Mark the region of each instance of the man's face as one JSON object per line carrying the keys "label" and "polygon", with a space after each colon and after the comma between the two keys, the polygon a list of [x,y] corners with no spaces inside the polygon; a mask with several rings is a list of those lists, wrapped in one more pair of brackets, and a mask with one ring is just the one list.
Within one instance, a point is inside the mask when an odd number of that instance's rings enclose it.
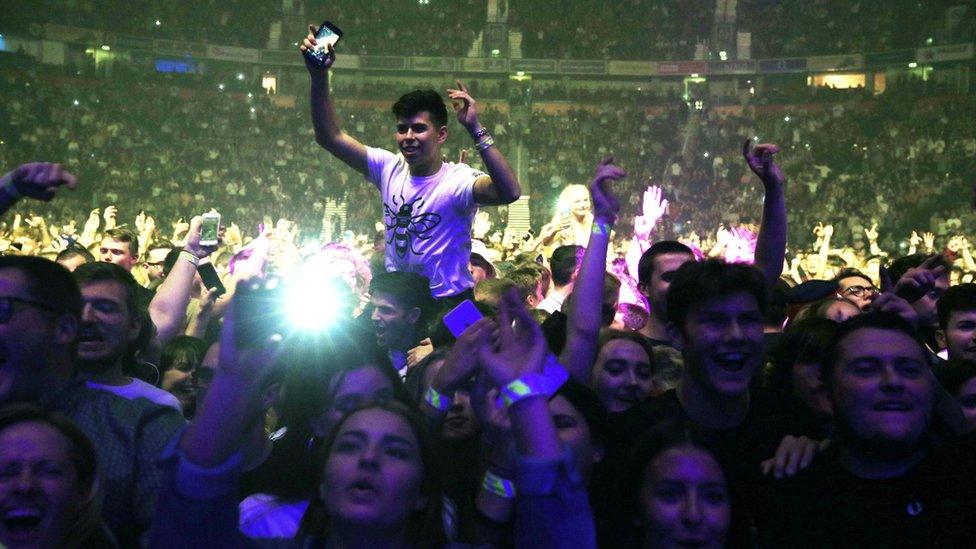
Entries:
{"label": "man's face", "polygon": [[143,268],[150,281],[154,281],[163,278],[163,271],[165,259],[171,249],[161,248],[159,249],[154,249],[149,251],[145,262],[143,262]]}
{"label": "man's face", "polygon": [[649,299],[651,306],[651,314],[658,318],[662,323],[666,321],[667,315],[666,310],[667,292],[674,275],[680,266],[689,261],[695,260],[693,256],[685,253],[667,253],[659,255],[654,258],[654,270],[649,284],[641,288],[644,295]]}
{"label": "man's face", "polygon": [[608,341],[600,348],[592,370],[590,383],[609,412],[621,412],[629,409],[639,402],[651,396],[654,387],[652,359],[640,345],[633,341],[621,338]]}
{"label": "man's face", "polygon": [[[52,314],[32,304],[20,301],[10,301],[8,310],[5,303],[0,303],[3,315],[0,319],[0,404],[15,401],[33,400],[38,398],[53,374],[48,359],[49,353],[56,345],[68,345],[73,342],[77,332],[77,325],[73,322],[60,321]],[[0,269],[0,298],[16,298],[34,301],[33,297],[28,293],[26,276],[18,269]]]}
{"label": "man's face", "polygon": [[112,366],[124,355],[130,343],[138,337],[140,326],[138,319],[131,315],[128,308],[126,290],[122,283],[110,280],[87,282],[80,287],[84,305],[79,333],[78,357],[79,365],[84,370],[99,371]]}
{"label": "man's face", "polygon": [[433,162],[440,156],[440,148],[448,136],[446,126],[437,127],[430,119],[430,113],[423,111],[413,116],[398,119],[396,127],[396,141],[399,149],[407,163],[411,165],[421,165]]}
{"label": "man's face", "polygon": [[137,258],[131,255],[129,244],[108,237],[104,237],[99,248],[100,260],[122,266],[126,271],[130,271],[137,261]]}
{"label": "man's face", "polygon": [[920,329],[928,328],[935,331],[939,326],[937,308],[937,302],[949,287],[949,275],[945,274],[937,279],[934,288],[918,300],[912,303],[913,308],[919,316],[919,325]]}
{"label": "man's face", "polygon": [[862,328],[846,336],[839,345],[837,362],[831,373],[830,393],[838,426],[853,443],[876,449],[906,449],[912,451],[922,442],[929,426],[933,410],[933,386],[925,352],[915,340],[900,331],[876,328]]}
{"label": "man's face", "polygon": [[753,376],[763,361],[763,315],[754,296],[744,291],[708,301],[692,309],[679,330],[672,324],[669,329],[672,337],[681,349],[686,373],[705,391],[728,397],[737,397],[745,394]]}
{"label": "man's face", "polygon": [[416,308],[408,309],[399,303],[395,297],[386,293],[379,292],[372,295],[370,300],[373,310],[371,317],[378,344],[381,348],[405,351],[412,347],[416,342],[416,326],[420,313]]}
{"label": "man's face", "polygon": [[853,302],[863,311],[870,303],[872,297],[878,292],[871,281],[858,276],[851,276],[838,280],[838,293]]}
{"label": "man's face", "polygon": [[949,359],[976,360],[976,310],[956,310],[951,313],[944,333]]}

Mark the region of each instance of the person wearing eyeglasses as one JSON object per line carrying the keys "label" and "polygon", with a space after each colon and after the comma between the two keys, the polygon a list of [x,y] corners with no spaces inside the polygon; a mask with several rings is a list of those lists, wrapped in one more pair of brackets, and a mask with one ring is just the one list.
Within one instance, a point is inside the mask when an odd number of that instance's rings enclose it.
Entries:
{"label": "person wearing eyeglasses", "polygon": [[844,269],[832,279],[838,283],[838,288],[837,295],[851,301],[863,311],[867,308],[874,296],[878,291],[871,279],[865,274],[855,269]]}

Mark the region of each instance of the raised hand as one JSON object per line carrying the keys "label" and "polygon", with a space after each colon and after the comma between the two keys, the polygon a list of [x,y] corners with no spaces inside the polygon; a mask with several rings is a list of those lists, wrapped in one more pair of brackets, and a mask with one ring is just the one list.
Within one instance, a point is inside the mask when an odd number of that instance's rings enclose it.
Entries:
{"label": "raised hand", "polygon": [[447,88],[448,95],[451,100],[459,123],[470,131],[478,129],[478,114],[475,100],[470,95],[466,87],[458,80],[456,80],[457,89]]}
{"label": "raised hand", "polygon": [[172,223],[173,235],[173,240],[178,240],[189,230],[190,226],[189,224],[185,222],[184,218],[181,217],[176,221]]}
{"label": "raised hand", "polygon": [[925,232],[922,237],[924,246],[926,251],[930,252],[934,250],[935,246],[934,242],[935,238],[934,233],[930,232]]}
{"label": "raised hand", "polygon": [[104,225],[104,230],[110,230],[116,227],[117,223],[117,206],[111,205],[106,207],[103,213]]}
{"label": "raised hand", "polygon": [[662,198],[662,189],[658,186],[650,185],[643,194],[642,215],[635,217],[635,235],[649,241],[652,232],[657,222],[668,212],[668,200]]}
{"label": "raised hand", "polygon": [[491,330],[486,329],[480,340],[478,354],[484,374],[495,387],[502,387],[526,374],[542,372],[547,348],[541,329],[526,309],[519,297],[517,292],[514,288],[504,294],[498,308],[497,327],[497,343],[492,344]]}
{"label": "raised hand", "polygon": [[823,234],[825,238],[829,238],[833,235],[834,230],[833,226],[830,224],[823,226]]}
{"label": "raised hand", "polygon": [[946,274],[947,268],[942,262],[941,255],[933,255],[916,268],[909,269],[894,285],[894,293],[910,303],[914,302],[921,298],[934,288],[938,279]]}
{"label": "raised hand", "polygon": [[208,256],[216,250],[220,243],[219,240],[217,245],[207,246],[201,246],[200,244],[202,225],[202,216],[196,216],[191,219],[189,226],[189,230],[185,247],[186,251],[201,259]]}
{"label": "raised hand", "polygon": [[65,186],[71,190],[75,189],[77,184],[75,176],[62,168],[60,164],[39,162],[24,164],[7,173],[0,181],[0,188],[5,188],[7,193],[11,195],[25,196],[46,202],[52,200],[60,186]]}
{"label": "raised hand", "polygon": [[871,228],[864,230],[866,238],[871,242],[876,241],[879,235],[878,230],[878,223],[873,223]]}
{"label": "raised hand", "polygon": [[134,224],[136,229],[140,233],[144,232],[145,226],[146,215],[144,210],[140,210],[139,214],[136,216]]}
{"label": "raised hand", "polygon": [[99,208],[94,208],[91,212],[83,227],[83,233],[89,233],[94,234],[97,230],[99,226],[101,217]]}
{"label": "raised hand", "polygon": [[912,247],[917,247],[922,241],[921,236],[917,232],[913,230],[910,236],[909,243]]}
{"label": "raised hand", "polygon": [[593,203],[592,208],[595,221],[607,222],[614,223],[620,207],[619,201],[609,188],[609,183],[626,177],[627,172],[621,168],[613,164],[613,157],[606,157],[597,167],[589,188]]}
{"label": "raised hand", "polygon": [[773,156],[779,152],[779,147],[774,144],[758,144],[753,148],[751,148],[752,140],[748,138],[743,145],[743,156],[751,170],[757,175],[766,186],[773,185],[781,185],[785,183],[785,178],[780,169],[773,159]]}
{"label": "raised hand", "polygon": [[335,62],[336,56],[333,48],[331,44],[325,44],[328,52],[325,58],[323,64],[319,65],[317,62],[310,60],[308,56],[304,55],[306,51],[313,50],[317,45],[314,34],[318,29],[313,25],[309,25],[309,33],[305,38],[299,48],[303,56],[307,70],[313,75],[324,75]]}

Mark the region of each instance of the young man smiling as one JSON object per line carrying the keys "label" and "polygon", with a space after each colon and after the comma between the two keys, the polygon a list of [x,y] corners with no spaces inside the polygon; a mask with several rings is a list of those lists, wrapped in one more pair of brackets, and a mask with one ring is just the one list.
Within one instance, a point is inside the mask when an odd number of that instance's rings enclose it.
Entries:
{"label": "young man smiling", "polygon": [[[475,101],[459,80],[456,89],[448,89],[459,123],[471,134],[488,174],[461,163],[444,162],[440,149],[447,138],[447,109],[440,95],[433,90],[416,90],[401,97],[393,106],[398,154],[364,145],[341,129],[329,89],[329,70],[336,59],[330,45],[329,54],[321,67],[305,58],[311,81],[310,100],[313,126],[317,143],[337,158],[362,174],[379,189],[384,205],[384,219],[387,234],[385,263],[387,271],[405,271],[424,275],[430,279],[432,294],[438,299],[470,294],[475,282],[467,267],[471,250],[471,228],[478,205],[506,205],[518,199],[521,192],[516,176],[486,130],[479,122]],[[308,34],[300,48],[303,53],[316,45],[313,34]]]}

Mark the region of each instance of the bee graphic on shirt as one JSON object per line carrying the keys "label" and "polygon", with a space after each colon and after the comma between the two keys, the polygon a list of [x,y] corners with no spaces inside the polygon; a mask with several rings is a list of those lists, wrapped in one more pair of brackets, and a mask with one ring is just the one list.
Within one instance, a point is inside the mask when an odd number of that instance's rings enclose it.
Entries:
{"label": "bee graphic on shirt", "polygon": [[423,204],[422,196],[411,202],[406,202],[401,194],[398,204],[397,197],[393,196],[393,208],[384,204],[385,214],[389,221],[386,224],[387,230],[391,232],[386,244],[393,243],[397,256],[401,258],[405,257],[408,251],[415,255],[423,255],[415,249],[413,239],[426,240],[432,237],[431,231],[441,222],[441,215],[434,213],[424,213],[414,214]]}

